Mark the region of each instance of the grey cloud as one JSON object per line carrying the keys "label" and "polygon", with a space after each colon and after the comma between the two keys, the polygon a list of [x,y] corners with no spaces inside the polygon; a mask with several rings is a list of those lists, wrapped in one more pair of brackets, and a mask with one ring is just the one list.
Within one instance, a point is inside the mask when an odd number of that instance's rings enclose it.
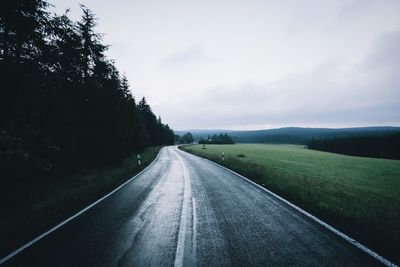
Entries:
{"label": "grey cloud", "polygon": [[250,82],[232,86],[220,86],[207,89],[198,97],[191,99],[186,99],[181,104],[180,125],[186,125],[190,128],[215,127],[228,127],[232,125],[263,125],[267,124],[284,125],[319,125],[334,124],[347,125],[394,124],[400,124],[400,64],[398,49],[400,42],[400,33],[393,33],[382,37],[373,48],[368,58],[365,62],[354,69],[346,72],[345,76],[353,76],[350,80],[342,81],[340,75],[340,63],[333,61],[316,67],[311,71],[301,74],[293,75],[279,82],[265,85],[255,84]]}
{"label": "grey cloud", "polygon": [[400,55],[399,51],[400,45],[400,30],[395,32],[384,33],[378,38],[374,44],[373,48],[368,58],[365,62],[364,67],[371,70],[375,69],[381,71],[396,71],[399,75],[400,59]]}
{"label": "grey cloud", "polygon": [[[200,128],[228,128],[232,125],[262,127],[267,124],[273,127],[281,125],[328,126],[385,124],[400,125],[400,53],[398,49],[400,45],[400,0],[348,0],[326,1],[309,0],[293,1],[201,1],[184,3],[180,1],[128,1],[122,5],[110,5],[109,1],[98,0],[95,5],[89,0],[82,0],[84,4],[92,7],[99,18],[99,31],[107,33],[104,40],[112,45],[109,54],[126,74],[131,82],[134,93],[137,97],[145,96],[158,114],[175,129]],[[65,7],[72,6],[76,19],[80,16],[78,0],[53,0],[61,13]]]}
{"label": "grey cloud", "polygon": [[[221,86],[208,89],[204,94],[194,99],[185,101],[184,108],[186,112],[181,115],[184,122],[194,128],[199,128],[211,125],[215,127],[225,127],[231,125],[263,125],[267,124],[306,125],[337,124],[358,125],[389,124],[398,125],[400,121],[400,54],[397,49],[400,45],[400,32],[384,33],[376,40],[368,56],[363,63],[350,70],[345,70],[342,74],[340,62],[334,60],[318,66],[305,73],[293,75],[277,83],[262,85],[249,82],[233,86]],[[343,81],[341,77],[350,78]],[[196,117],[196,121],[188,119]]]}
{"label": "grey cloud", "polygon": [[165,70],[180,70],[189,67],[193,66],[195,64],[202,63],[206,61],[207,56],[204,48],[199,45],[192,45],[184,49],[173,53],[161,59],[160,63],[160,67]]}

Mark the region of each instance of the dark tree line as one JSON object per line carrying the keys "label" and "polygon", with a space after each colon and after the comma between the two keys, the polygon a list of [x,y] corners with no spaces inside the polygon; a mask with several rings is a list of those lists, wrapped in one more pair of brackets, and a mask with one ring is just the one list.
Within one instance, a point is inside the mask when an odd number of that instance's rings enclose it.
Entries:
{"label": "dark tree line", "polygon": [[95,32],[96,18],[88,8],[82,6],[82,16],[79,22],[70,20],[67,10],[63,15],[49,14],[49,3],[43,0],[3,0],[0,9],[0,146],[1,189],[23,182],[33,182],[55,172],[63,172],[73,170],[82,166],[109,163],[119,160],[131,153],[150,146],[174,143],[174,132],[158,118],[154,114],[144,98],[138,104],[130,92],[127,79],[117,71],[114,62],[106,57],[107,46],[102,43],[101,35]]}
{"label": "dark tree line", "polygon": [[392,133],[394,134],[356,136],[348,137],[341,137],[325,139],[313,139],[307,144],[308,148],[318,150],[343,154],[357,156],[381,158],[394,159],[400,159],[400,133]]}
{"label": "dark tree line", "polygon": [[209,136],[208,137],[207,139],[202,138],[199,140],[199,144],[234,144],[234,142],[232,139],[232,137],[225,133],[226,134],[222,134]]}
{"label": "dark tree line", "polygon": [[175,139],[176,143],[183,144],[190,144],[194,142],[194,138],[192,134],[189,132],[186,133],[181,136],[177,135],[176,134]]}

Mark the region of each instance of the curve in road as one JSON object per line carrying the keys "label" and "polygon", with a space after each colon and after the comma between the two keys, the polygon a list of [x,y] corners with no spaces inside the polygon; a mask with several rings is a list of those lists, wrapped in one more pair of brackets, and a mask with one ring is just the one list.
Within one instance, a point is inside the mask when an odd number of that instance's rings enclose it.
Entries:
{"label": "curve in road", "polygon": [[151,166],[119,190],[47,236],[4,263],[10,266],[256,266],[285,266],[289,265],[304,266],[378,266],[382,263],[354,246],[284,202],[257,186],[217,165],[198,157],[179,150],[175,147],[165,147]]}

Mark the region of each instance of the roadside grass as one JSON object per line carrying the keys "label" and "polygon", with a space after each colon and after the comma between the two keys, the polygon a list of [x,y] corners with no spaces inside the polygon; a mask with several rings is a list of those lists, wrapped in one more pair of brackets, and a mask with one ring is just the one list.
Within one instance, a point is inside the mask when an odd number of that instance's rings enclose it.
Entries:
{"label": "roadside grass", "polygon": [[[207,158],[227,167],[247,177],[301,207],[312,214],[315,215],[384,256],[395,262],[400,263],[399,249],[400,245],[400,161],[392,160],[356,157],[305,149],[301,146],[293,145],[238,144],[234,145],[207,145],[205,150],[199,145],[195,145],[180,147],[186,151]],[[225,160],[220,159],[223,151],[225,155]],[[246,157],[237,157],[242,154]]]}
{"label": "roadside grass", "polygon": [[152,162],[158,153],[159,148],[147,148],[141,155],[142,166],[138,165],[136,152],[122,161],[111,166],[105,166],[98,168],[90,168],[84,169],[77,173],[54,177],[51,182],[47,181],[35,184],[30,190],[35,193],[30,195],[24,204],[17,207],[10,212],[2,215],[0,223],[0,259],[30,240],[64,220],[111,191],[118,186],[139,172]]}

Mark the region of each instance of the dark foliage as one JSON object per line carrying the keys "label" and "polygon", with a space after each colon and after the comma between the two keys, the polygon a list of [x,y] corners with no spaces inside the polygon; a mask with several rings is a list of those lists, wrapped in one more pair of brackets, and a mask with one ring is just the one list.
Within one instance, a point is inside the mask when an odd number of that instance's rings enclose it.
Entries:
{"label": "dark foliage", "polygon": [[224,133],[226,134],[220,133],[222,134],[209,136],[208,137],[207,139],[203,138],[202,137],[199,141],[199,144],[234,144],[234,142],[231,137],[228,134]]}
{"label": "dark foliage", "polygon": [[181,138],[181,136],[179,135],[174,135],[174,138],[175,144],[180,144]]}
{"label": "dark foliage", "polygon": [[346,137],[340,137],[325,139],[313,139],[307,144],[308,148],[318,150],[343,154],[357,156],[381,158],[394,159],[400,159],[400,133],[391,133],[393,134],[374,135],[370,135]]}
{"label": "dark foliage", "polygon": [[127,79],[119,73],[112,61],[106,58],[105,53],[107,46],[102,43],[101,36],[95,32],[96,18],[88,8],[81,6],[83,14],[79,22],[72,21],[68,16],[68,11],[62,15],[51,15],[47,10],[49,4],[43,0],[4,0],[1,5],[0,14],[0,71],[1,79],[0,102],[0,141],[1,195],[11,197],[12,188],[20,187],[29,188],[29,184],[46,179],[55,173],[61,173],[91,165],[107,164],[120,160],[134,151],[139,151],[145,147],[174,143],[174,132],[155,116],[144,98],[136,105],[135,100],[130,92]]}
{"label": "dark foliage", "polygon": [[186,133],[182,135],[183,136],[177,138],[180,144],[190,144],[194,142],[194,140],[193,135],[189,132]]}
{"label": "dark foliage", "polygon": [[[386,134],[400,132],[400,127],[392,127],[385,126],[381,127],[366,127],[344,128],[333,129],[331,128],[308,128],[290,127],[266,130],[242,131],[207,130],[192,130],[193,138],[197,140],[202,138],[204,139],[215,134],[226,133],[230,135],[235,143],[255,143],[290,144],[299,144],[304,145],[308,143],[312,138],[317,139],[323,139],[337,137],[364,136]],[[177,134],[181,134],[178,130]]]}
{"label": "dark foliage", "polygon": [[328,139],[336,137],[345,137],[362,136],[379,135],[400,132],[400,127],[367,127],[345,128],[334,129],[326,128],[308,128],[286,127],[288,128],[283,128],[267,130],[231,132],[234,141],[238,143],[260,143],[283,144],[306,144],[312,140],[312,138],[317,139]]}

